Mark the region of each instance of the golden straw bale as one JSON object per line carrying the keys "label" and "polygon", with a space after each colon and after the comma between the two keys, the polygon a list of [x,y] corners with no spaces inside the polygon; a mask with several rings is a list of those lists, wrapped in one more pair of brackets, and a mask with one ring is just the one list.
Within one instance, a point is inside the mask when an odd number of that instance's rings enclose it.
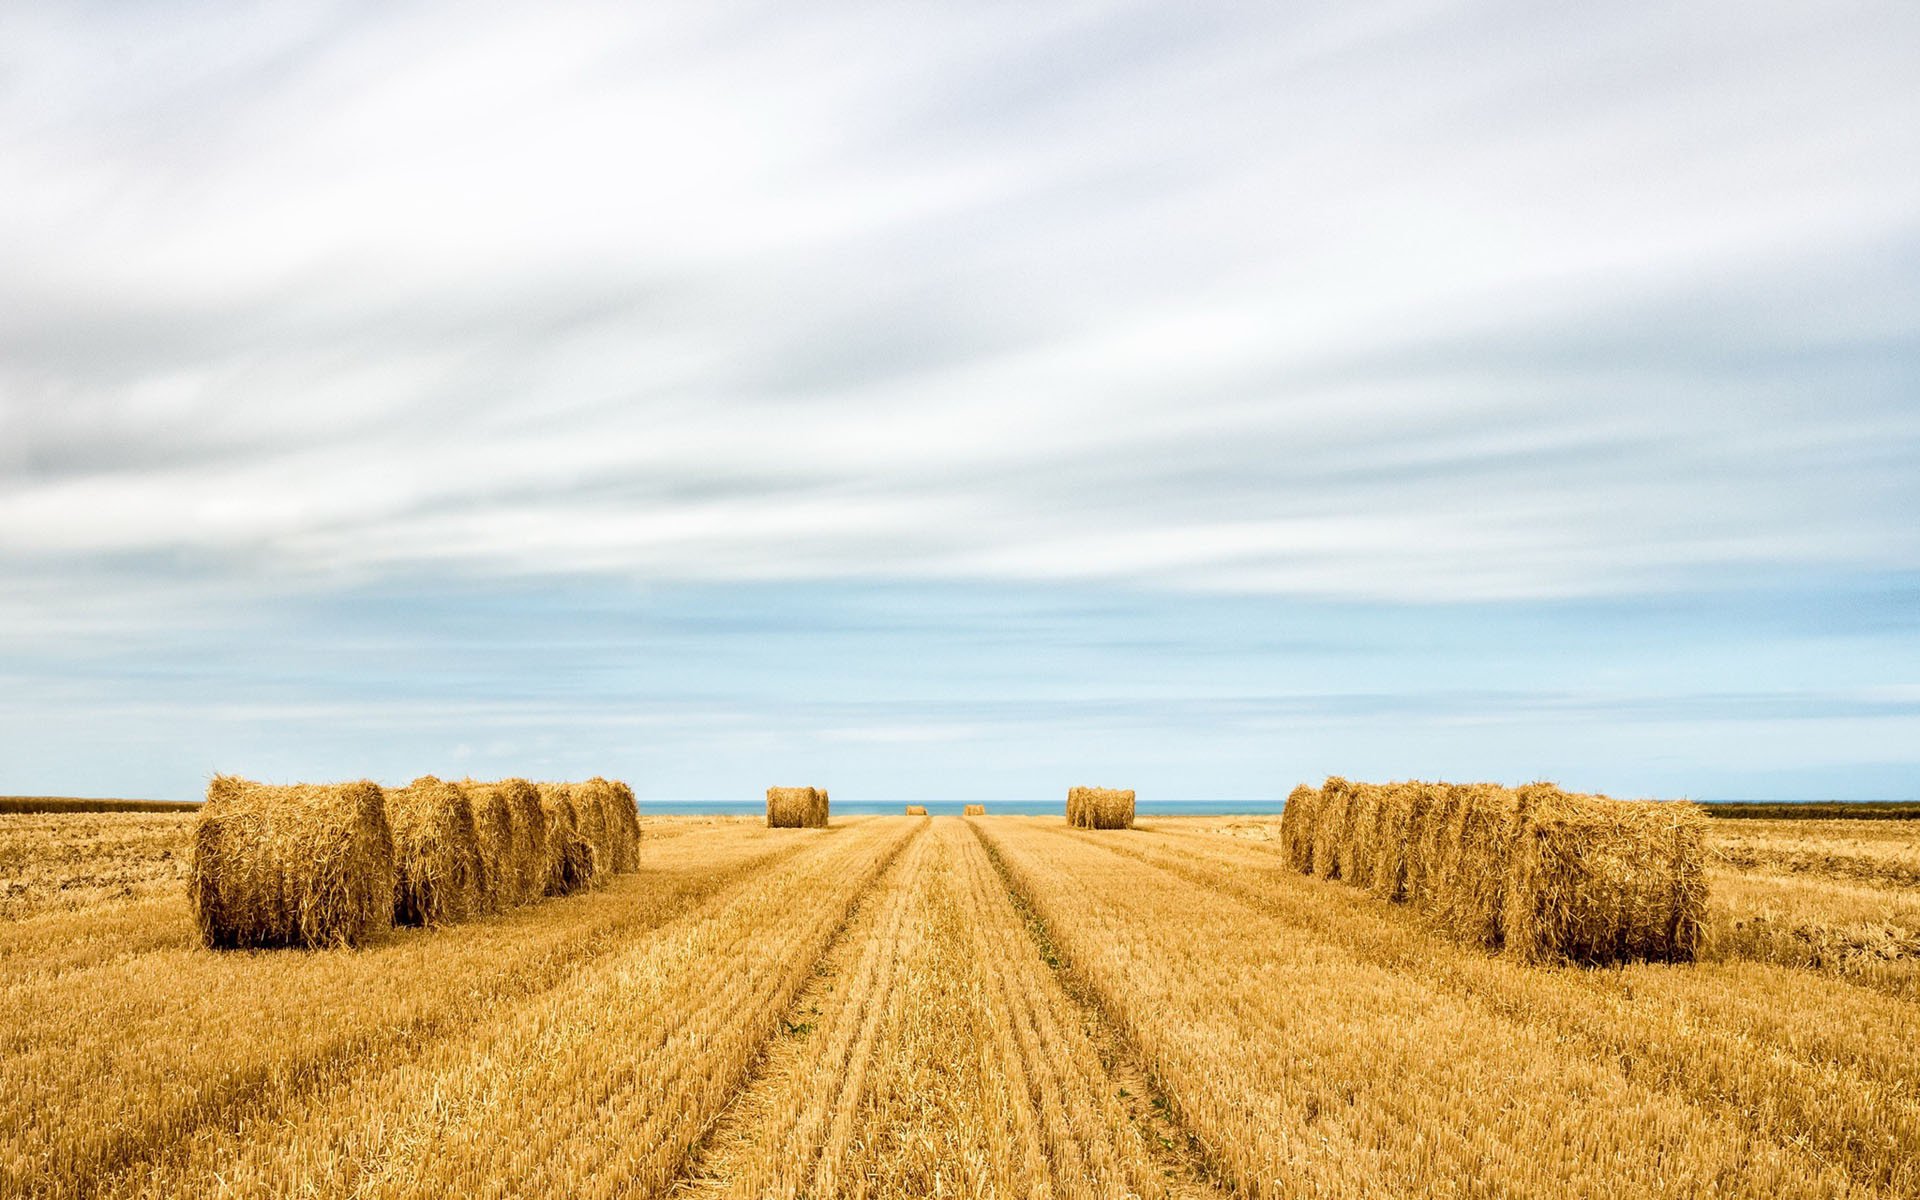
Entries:
{"label": "golden straw bale", "polygon": [[1506,890],[1513,852],[1524,825],[1529,795],[1492,785],[1472,785],[1466,788],[1441,832],[1441,874],[1433,889],[1430,909],[1443,926],[1465,941],[1498,948],[1503,942],[1503,920]]}
{"label": "golden straw bale", "polygon": [[616,870],[617,855],[611,843],[606,811],[593,791],[580,784],[561,783],[541,786],[562,789],[572,802],[577,821],[576,832],[592,846],[596,863],[596,882],[604,883],[609,875]]}
{"label": "golden straw bale", "polygon": [[905,815],[912,816],[928,816],[928,811],[924,805],[913,804],[905,805]]}
{"label": "golden straw bale", "polygon": [[828,799],[824,791],[810,787],[769,787],[767,791],[767,823],[770,828],[826,827],[828,821]]}
{"label": "golden straw bale", "polygon": [[1518,957],[1530,961],[1568,960],[1593,964],[1638,960],[1691,961],[1696,955],[1706,906],[1705,817],[1691,804],[1616,800],[1598,796],[1567,794],[1547,784],[1529,787],[1526,827],[1516,846],[1503,919],[1505,945]]}
{"label": "golden straw bale", "polygon": [[267,786],[231,776],[216,776],[209,784],[206,802],[197,814],[188,883],[189,897],[202,943],[213,948],[352,945],[388,930],[393,918],[394,856],[381,788],[367,781],[336,785]]}
{"label": "golden straw bale", "polygon": [[614,805],[626,835],[626,865],[623,870],[638,871],[640,863],[640,853],[643,836],[635,795],[631,787],[623,781],[614,780],[609,782],[614,801]]}
{"label": "golden straw bale", "polygon": [[479,881],[479,843],[470,800],[460,788],[428,775],[403,788],[386,791],[388,825],[392,831],[395,856],[393,919],[397,925],[436,925],[464,921],[474,912]]}
{"label": "golden straw bale", "polygon": [[1317,810],[1320,794],[1318,790],[1303,784],[1295,787],[1288,797],[1281,814],[1280,839],[1284,859],[1294,869],[1303,873],[1313,873]]}
{"label": "golden straw bale", "polygon": [[524,779],[514,778],[495,782],[463,781],[462,785],[474,802],[477,822],[483,806],[496,796],[505,803],[510,817],[510,842],[495,885],[501,907],[530,903],[544,895],[547,881],[546,848],[546,820],[535,785]]}
{"label": "golden straw bale", "polygon": [[478,851],[474,898],[475,915],[502,910],[517,903],[518,879],[515,861],[511,810],[504,795],[495,790],[471,788],[464,784],[456,784],[466,795],[473,815]]}
{"label": "golden straw bale", "polygon": [[973,803],[963,805],[963,816],[984,816],[986,812],[984,804]]}
{"label": "golden straw bale", "polygon": [[1374,789],[1377,799],[1374,821],[1371,872],[1368,888],[1377,896],[1388,901],[1415,902],[1423,883],[1421,847],[1424,839],[1426,822],[1438,789],[1435,785],[1419,783],[1398,783]]}
{"label": "golden straw bale", "polygon": [[1067,802],[1068,822],[1074,827],[1090,829],[1116,829],[1132,827],[1135,813],[1135,794],[1133,790],[1090,787],[1070,787]]}
{"label": "golden straw bale", "polygon": [[580,831],[580,819],[568,788],[563,785],[540,784],[538,790],[546,825],[545,864],[543,895],[563,896],[587,889],[596,882],[600,868],[595,847]]}
{"label": "golden straw bale", "polygon": [[572,798],[590,840],[595,841],[596,853],[603,873],[625,873],[637,868],[637,850],[627,818],[620,810],[621,801],[612,783],[599,776],[582,783],[570,785]]}
{"label": "golden straw bale", "polygon": [[1353,787],[1343,777],[1331,776],[1322,784],[1314,810],[1314,838],[1311,857],[1313,874],[1322,879],[1340,879],[1347,855],[1344,847],[1349,831]]}
{"label": "golden straw bale", "polygon": [[1354,784],[1349,787],[1346,820],[1346,834],[1339,846],[1339,877],[1354,886],[1365,889],[1371,887],[1380,804],[1380,787],[1369,784]]}

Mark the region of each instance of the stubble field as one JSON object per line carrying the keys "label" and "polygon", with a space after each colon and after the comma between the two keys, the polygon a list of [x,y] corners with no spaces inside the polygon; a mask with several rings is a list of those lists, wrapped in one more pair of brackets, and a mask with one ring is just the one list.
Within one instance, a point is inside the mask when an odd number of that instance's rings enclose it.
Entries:
{"label": "stubble field", "polygon": [[1598,969],[1529,967],[1437,936],[1412,911],[1284,868],[1270,818],[1144,819],[1134,831],[1070,831],[1059,818],[851,818],[823,830],[772,830],[742,818],[647,818],[641,870],[595,890],[432,931],[403,930],[361,951],[212,952],[196,946],[183,888],[190,814],[0,814],[0,1196],[1405,1196],[1914,1196],[1920,1182],[1920,822],[1715,821],[1711,917],[1701,963]]}

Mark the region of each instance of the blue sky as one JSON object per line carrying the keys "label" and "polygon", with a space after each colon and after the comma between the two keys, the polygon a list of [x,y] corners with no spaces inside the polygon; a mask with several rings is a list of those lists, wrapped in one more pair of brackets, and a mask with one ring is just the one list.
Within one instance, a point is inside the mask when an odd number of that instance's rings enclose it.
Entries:
{"label": "blue sky", "polygon": [[820,782],[843,798],[1022,799],[1104,781],[1159,798],[1269,798],[1319,776],[1538,779],[1632,795],[1914,797],[1920,782],[1920,13],[1905,4],[1616,5],[1586,13],[1502,5],[605,5],[9,5],[0,22],[0,654],[0,792],[194,796],[214,770],[287,778],[621,774],[643,798],[749,798],[770,782]]}

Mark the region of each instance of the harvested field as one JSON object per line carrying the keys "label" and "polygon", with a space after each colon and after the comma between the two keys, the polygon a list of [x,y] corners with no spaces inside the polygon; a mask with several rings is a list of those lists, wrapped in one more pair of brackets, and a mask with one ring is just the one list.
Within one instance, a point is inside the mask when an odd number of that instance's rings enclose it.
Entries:
{"label": "harvested field", "polygon": [[[0,884],[30,879],[34,900],[0,923],[0,1196],[537,1197],[842,1195],[1028,1197],[1384,1195],[1903,1197],[1920,1190],[1920,1009],[1898,957],[1868,961],[1866,928],[1920,928],[1912,890],[1850,876],[1714,865],[1700,961],[1593,968],[1533,965],[1440,935],[1420,911],[1360,888],[1317,881],[1292,866],[1277,818],[1143,818],[1125,838],[1041,818],[855,817],[799,838],[765,830],[759,818],[640,818],[649,851],[638,869],[589,890],[431,930],[401,928],[363,949],[231,954],[199,948],[183,880],[160,869],[189,852],[192,817],[0,817]],[[1920,827],[1893,828],[1867,852],[1894,861],[1920,843]],[[1786,928],[1849,931],[1795,962]],[[56,880],[107,878],[123,855],[135,892]],[[1752,836],[1715,822],[1710,848]],[[1840,852],[1811,828],[1802,855]]]}

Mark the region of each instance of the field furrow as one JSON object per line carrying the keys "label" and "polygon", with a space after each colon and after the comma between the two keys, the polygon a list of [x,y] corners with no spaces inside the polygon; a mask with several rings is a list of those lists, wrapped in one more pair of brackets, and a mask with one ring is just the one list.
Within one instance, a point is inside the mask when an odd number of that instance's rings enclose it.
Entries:
{"label": "field furrow", "polygon": [[1154,840],[1140,833],[1076,834],[1034,822],[1006,821],[982,829],[1077,971],[1085,974],[1208,1153],[1248,1195],[1820,1196],[1898,1194],[1894,1178],[1872,1178],[1786,1140],[1763,1136],[1737,1109],[1682,1100],[1638,1077],[1631,1065],[1575,1052],[1551,1028],[1489,1011],[1472,998],[1369,961],[1333,940],[1108,846]]}
{"label": "field furrow", "polygon": [[[0,988],[0,1005],[8,1014],[0,1056],[0,1194],[84,1195],[102,1175],[176,1151],[199,1127],[268,1120],[286,1105],[371,1061],[405,1057],[469,1027],[507,1003],[538,994],[645,931],[699,907],[808,844],[803,839],[767,840],[742,823],[682,839],[673,856],[599,890],[443,930],[402,932],[375,946],[352,952],[210,952],[184,943],[76,967],[49,946],[53,969],[40,971],[23,955]],[[152,914],[171,929],[188,923],[184,903]]]}
{"label": "field furrow", "polygon": [[1117,1197],[1166,1195],[1169,1173],[1129,1116],[1122,1089],[1106,1070],[1079,1009],[1043,962],[978,840],[962,821],[942,817],[900,867],[807,992],[755,1080],[720,1124],[682,1191],[744,1197],[842,1196]]}
{"label": "field furrow", "polygon": [[1829,977],[1751,962],[1704,963],[1678,968],[1648,963],[1616,970],[1531,968],[1433,935],[1411,911],[1291,871],[1271,853],[1224,838],[1149,830],[1103,846],[1255,906],[1303,937],[1327,941],[1375,966],[1465,998],[1487,1011],[1546,1030],[1592,1060],[1628,1064],[1635,1077],[1702,1104],[1725,1106],[1770,1139],[1806,1145],[1859,1180],[1899,1190],[1920,1188],[1920,1098],[1911,1085],[1920,1069],[1920,1007]]}
{"label": "field furrow", "polygon": [[660,1193],[730,1096],[863,893],[921,827],[916,823],[875,819],[821,834],[761,835],[762,842],[803,847],[778,861],[764,862],[717,900],[623,939],[620,945],[559,985],[536,996],[493,1000],[483,1021],[397,1062],[373,1056],[264,1126],[203,1127],[162,1169],[127,1173],[95,1194],[164,1197],[205,1191],[217,1181],[222,1195],[262,1197],[333,1195],[380,1197],[646,1196]]}

